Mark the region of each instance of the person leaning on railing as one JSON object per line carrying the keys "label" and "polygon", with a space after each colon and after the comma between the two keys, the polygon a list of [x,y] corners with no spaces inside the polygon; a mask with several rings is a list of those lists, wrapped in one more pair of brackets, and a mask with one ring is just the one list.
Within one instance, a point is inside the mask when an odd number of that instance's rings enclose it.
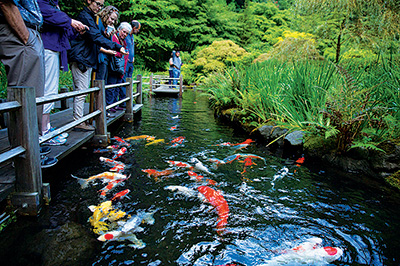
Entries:
{"label": "person leaning on railing", "polygon": [[[61,69],[66,72],[68,71],[67,51],[70,47],[69,40],[75,37],[77,33],[84,33],[88,28],[87,26],[76,20],[72,19],[65,13],[60,10],[58,4],[58,0],[37,0],[43,17],[44,22],[41,31],[41,35],[44,47],[45,69],[45,83],[44,96],[46,96],[58,94],[59,84],[59,70]],[[54,106],[54,102],[43,105],[43,111],[42,126],[41,124],[42,136],[54,130],[51,126],[50,121],[50,113]],[[61,145],[65,143],[69,133],[64,133],[45,142],[44,145]]]}
{"label": "person leaning on railing", "polygon": [[[95,16],[103,7],[104,3],[104,0],[86,0],[86,4],[87,4],[78,16],[77,19],[89,27],[89,30],[75,39],[71,41],[71,48],[68,52],[68,58],[70,63],[74,86],[74,90],[79,91],[89,88],[92,69],[96,67],[98,56],[99,47],[105,48],[121,52],[123,54],[127,54],[123,46],[109,40],[102,35],[96,23]],[[83,117],[85,99],[86,95],[76,96],[74,100],[73,115],[74,120],[77,120]],[[84,122],[75,127],[78,129],[89,130],[94,130],[94,127],[86,122]]]}
{"label": "person leaning on railing", "polygon": [[[42,97],[44,93],[45,72],[44,65],[44,52],[42,40],[38,31],[43,22],[42,16],[36,0],[0,0],[0,59],[5,66],[8,83],[10,87],[18,86],[35,88],[35,97]],[[49,152],[49,148],[45,147],[40,150],[42,156],[41,161],[41,168],[48,167],[57,164],[57,159],[44,156],[44,154]],[[37,108],[38,125],[39,133],[41,135],[41,124],[43,107],[40,104]]]}

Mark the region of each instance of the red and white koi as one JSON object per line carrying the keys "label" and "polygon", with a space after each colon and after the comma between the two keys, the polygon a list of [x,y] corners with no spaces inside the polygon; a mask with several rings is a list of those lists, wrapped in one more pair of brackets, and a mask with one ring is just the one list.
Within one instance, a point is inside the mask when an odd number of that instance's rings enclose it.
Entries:
{"label": "red and white koi", "polygon": [[176,130],[177,128],[177,126],[172,126],[172,128],[171,126],[169,130],[172,131]]}
{"label": "red and white koi", "polygon": [[100,157],[99,160],[104,163],[108,166],[111,167],[115,167],[117,165],[123,165],[125,168],[125,164],[119,161],[118,161],[111,159],[103,157]]}
{"label": "red and white koi", "polygon": [[196,189],[204,196],[205,200],[206,201],[216,208],[219,218],[216,226],[218,230],[224,229],[227,224],[227,220],[229,215],[229,209],[228,204],[221,193],[221,192],[218,191],[211,188],[207,186],[201,186]]}
{"label": "red and white koi", "polygon": [[128,196],[126,195],[130,193],[130,190],[128,189],[126,189],[122,191],[117,193],[112,197],[111,201],[117,200],[121,200],[123,198]]}
{"label": "red and white koi", "polygon": [[126,147],[122,147],[118,152],[116,152],[112,158],[114,160],[120,157],[126,153],[127,149]]}
{"label": "red and white koi", "polygon": [[189,171],[187,172],[191,179],[193,179],[197,181],[201,181],[204,177],[204,176],[198,174],[192,171]]}
{"label": "red and white koi", "polygon": [[312,238],[296,247],[282,252],[283,254],[273,258],[260,266],[281,265],[301,264],[308,265],[324,265],[332,262],[338,259],[342,256],[343,252],[342,248],[326,246],[328,247],[322,247],[322,239],[316,237]]}
{"label": "red and white koi", "polygon": [[123,139],[117,136],[115,136],[111,139],[117,141],[119,145],[129,147],[131,146],[131,144],[127,142]]}
{"label": "red and white koi", "polygon": [[178,137],[172,140],[171,143],[176,143],[181,144],[185,141],[185,137],[183,136],[179,136],[181,137]]}
{"label": "red and white koi", "polygon": [[183,168],[185,168],[194,169],[192,168],[194,167],[189,164],[179,161],[174,161],[171,160],[167,161],[171,167],[172,166]]}

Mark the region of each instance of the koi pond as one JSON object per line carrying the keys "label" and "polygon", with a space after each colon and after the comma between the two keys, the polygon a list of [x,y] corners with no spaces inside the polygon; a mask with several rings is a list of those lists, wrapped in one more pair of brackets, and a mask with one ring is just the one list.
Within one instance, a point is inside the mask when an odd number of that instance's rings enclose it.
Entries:
{"label": "koi pond", "polygon": [[[43,231],[53,229],[71,221],[81,224],[98,250],[87,261],[71,261],[63,265],[306,265],[400,265],[400,218],[399,197],[377,187],[372,187],[337,174],[327,169],[319,169],[305,158],[304,163],[300,155],[294,155],[289,158],[275,156],[261,140],[247,141],[253,137],[231,127],[215,118],[206,98],[197,92],[185,91],[182,99],[163,97],[145,99],[141,119],[132,123],[125,123],[111,133],[124,139],[129,144],[118,142],[118,137],[111,143],[119,146],[114,148],[114,152],[95,153],[92,147],[76,152],[52,170],[44,173],[46,181],[51,183],[52,200],[38,219],[19,219],[2,233],[2,260],[18,265],[45,265],[38,254],[37,260],[22,259],[25,255],[20,245],[39,245],[40,240],[34,236]],[[117,162],[123,163],[125,179],[107,188],[103,177],[89,182],[80,182],[72,176],[85,179],[110,170],[116,164],[100,162],[100,157],[112,159],[113,155]]]}

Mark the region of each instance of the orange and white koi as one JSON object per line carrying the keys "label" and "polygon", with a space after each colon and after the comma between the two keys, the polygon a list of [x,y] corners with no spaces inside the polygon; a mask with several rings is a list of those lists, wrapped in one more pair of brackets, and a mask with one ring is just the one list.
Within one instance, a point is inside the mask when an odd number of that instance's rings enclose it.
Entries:
{"label": "orange and white koi", "polygon": [[107,166],[114,167],[117,165],[124,165],[125,167],[125,164],[119,161],[118,161],[111,159],[103,157],[100,157],[99,160],[107,165]]}
{"label": "orange and white koi", "polygon": [[177,126],[172,126],[172,128],[171,126],[169,130],[172,131],[176,130],[177,128]]}
{"label": "orange and white koi", "polygon": [[77,179],[78,183],[81,185],[82,189],[86,188],[88,185],[88,184],[97,180],[102,180],[103,183],[107,183],[114,180],[126,179],[127,178],[126,175],[121,174],[119,173],[107,172],[103,172],[103,173],[96,175],[90,177],[86,179],[77,177],[73,175],[70,175],[74,178]]}
{"label": "orange and white koi", "polygon": [[123,139],[117,136],[115,136],[111,139],[117,141],[119,145],[129,147],[131,146],[131,144],[127,142]]}
{"label": "orange and white koi", "polygon": [[127,149],[126,147],[122,147],[118,152],[116,152],[112,158],[114,160],[120,157],[126,153]]}
{"label": "orange and white koi", "polygon": [[265,164],[266,162],[265,158],[262,157],[254,154],[239,153],[235,155],[239,155],[240,158],[244,158],[259,159],[264,161]]}
{"label": "orange and white koi", "polygon": [[121,198],[127,197],[127,193],[128,195],[130,191],[129,189],[126,189],[122,191],[117,193],[112,197],[111,201],[118,200],[123,199]]}
{"label": "orange and white koi", "polygon": [[221,193],[207,186],[201,186],[197,188],[200,193],[204,196],[206,201],[216,208],[219,218],[216,226],[218,230],[225,229],[223,228],[227,225],[227,221],[229,214],[229,209],[228,204]]}
{"label": "orange and white koi", "polygon": [[193,168],[194,167],[189,164],[179,161],[175,161],[169,160],[170,161],[166,161],[168,162],[170,166],[174,166],[182,168],[186,168],[193,169]]}
{"label": "orange and white koi", "polygon": [[110,151],[115,150],[120,148],[120,145],[110,145],[106,147],[108,148],[106,149],[112,150]]}
{"label": "orange and white koi", "polygon": [[99,189],[100,194],[102,197],[106,196],[107,193],[119,185],[122,184],[123,181],[127,179],[127,178],[125,179],[120,179],[111,181],[104,187],[100,190]]}
{"label": "orange and white koi", "polygon": [[116,165],[109,170],[112,172],[122,173],[125,169],[126,165],[125,167],[125,164],[118,164]]}

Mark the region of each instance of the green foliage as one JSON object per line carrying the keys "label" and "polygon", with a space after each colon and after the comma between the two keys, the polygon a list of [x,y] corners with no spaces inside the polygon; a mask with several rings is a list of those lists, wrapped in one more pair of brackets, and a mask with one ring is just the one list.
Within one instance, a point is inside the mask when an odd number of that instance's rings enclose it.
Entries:
{"label": "green foliage", "polygon": [[6,99],[7,97],[7,84],[8,84],[7,80],[7,76],[6,74],[4,65],[0,62],[0,99]]}

